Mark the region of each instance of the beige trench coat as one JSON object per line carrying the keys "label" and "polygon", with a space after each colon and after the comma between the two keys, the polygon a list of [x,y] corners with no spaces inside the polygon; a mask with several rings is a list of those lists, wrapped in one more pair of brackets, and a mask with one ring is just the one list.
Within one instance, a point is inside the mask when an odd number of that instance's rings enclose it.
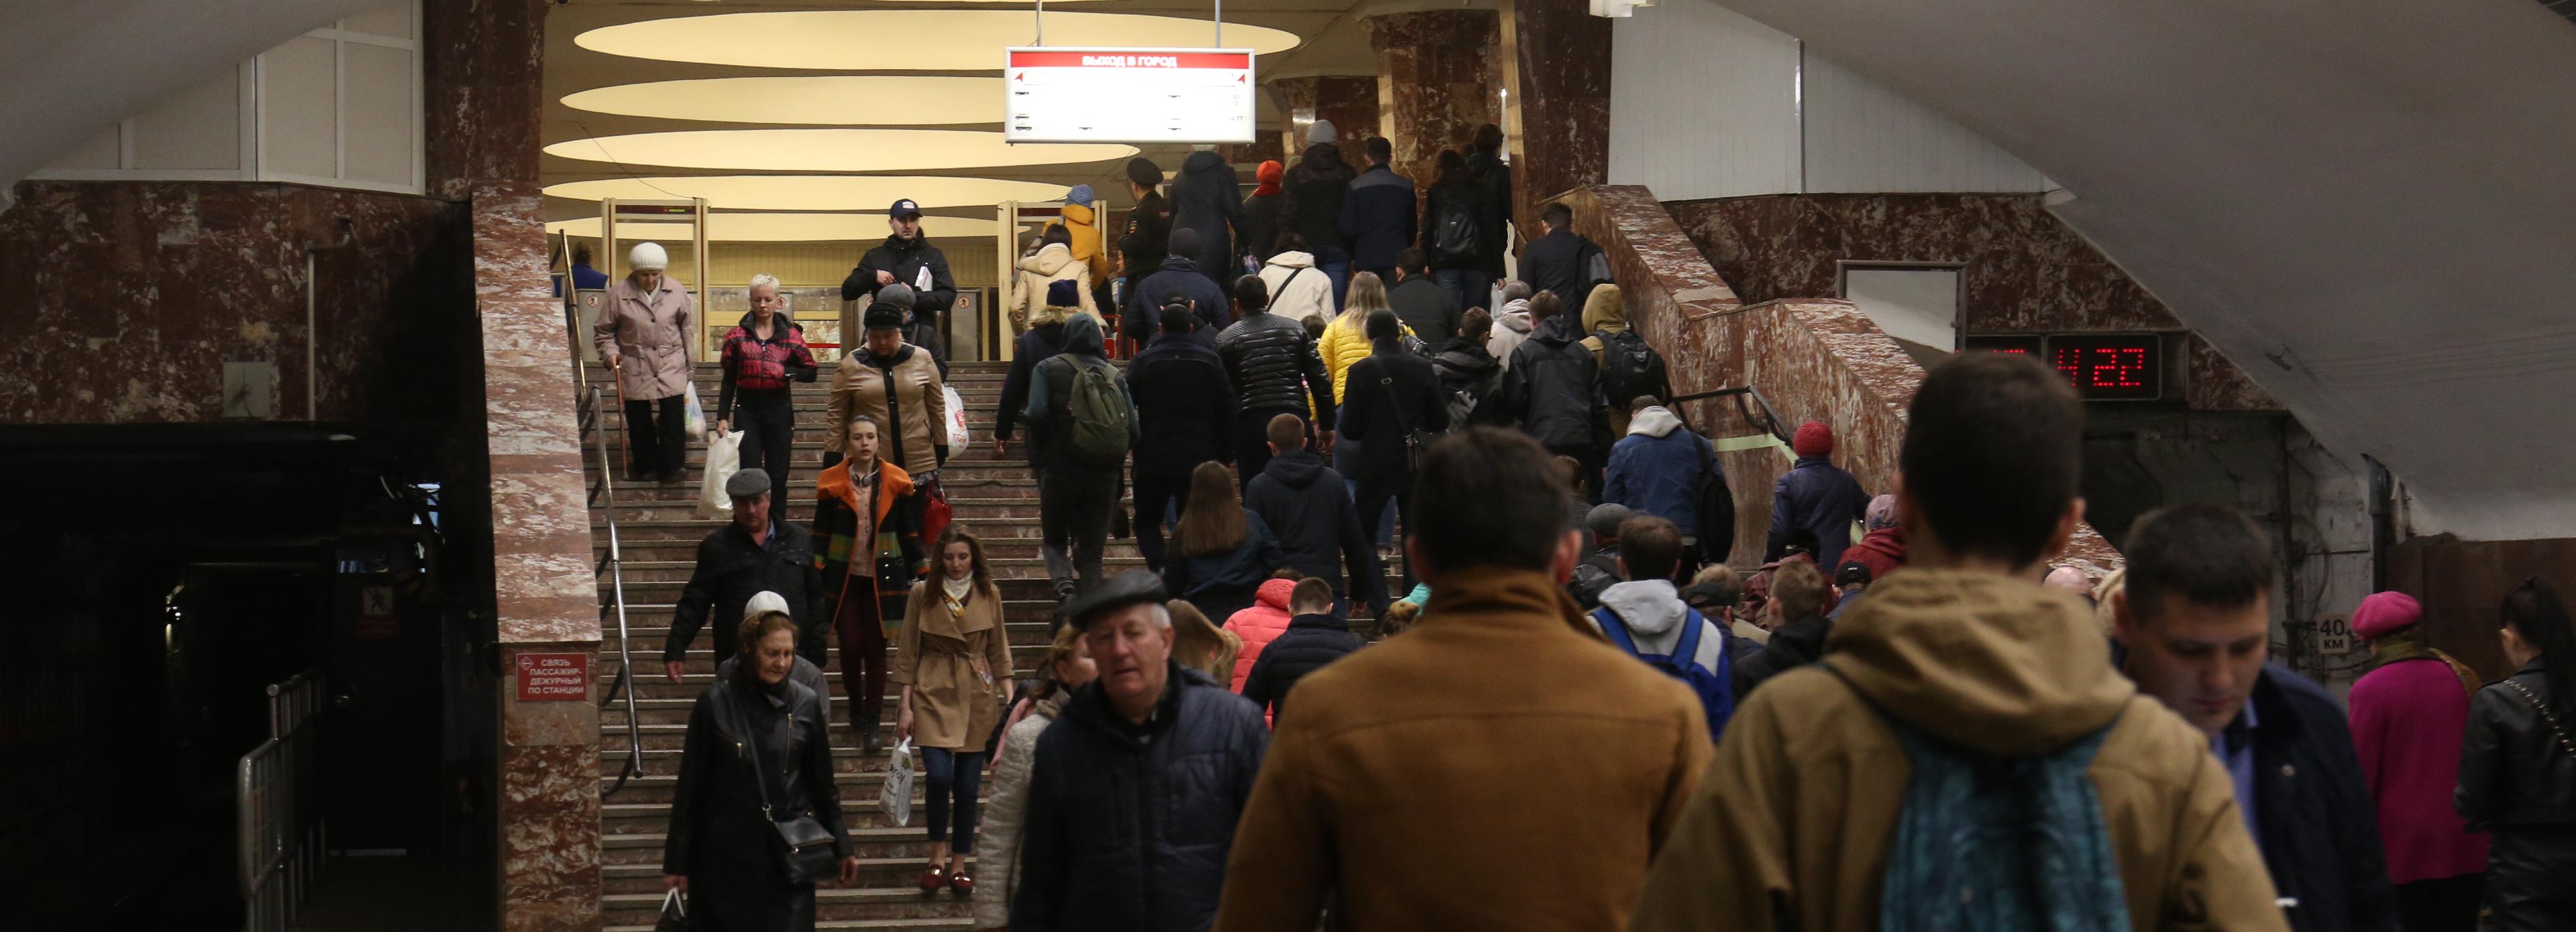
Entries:
{"label": "beige trench coat", "polygon": [[647,294],[637,287],[632,277],[612,282],[594,325],[595,344],[602,359],[621,358],[620,389],[627,400],[663,399],[686,393],[692,373],[691,334],[696,323],[693,297],[685,286],[666,273],[658,289]]}
{"label": "beige trench coat", "polygon": [[995,591],[971,592],[960,614],[951,614],[937,573],[934,577],[914,584],[907,604],[905,624],[896,639],[896,654],[889,671],[890,682],[911,687],[912,735],[915,747],[980,752],[1002,721],[1013,668],[1001,604]]}

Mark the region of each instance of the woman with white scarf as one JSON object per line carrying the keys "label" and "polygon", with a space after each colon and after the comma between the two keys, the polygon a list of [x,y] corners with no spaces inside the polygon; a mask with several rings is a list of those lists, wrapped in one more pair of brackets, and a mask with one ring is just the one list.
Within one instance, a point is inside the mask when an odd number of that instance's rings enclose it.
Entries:
{"label": "woman with white scarf", "polygon": [[902,688],[896,734],[912,741],[923,763],[931,853],[919,886],[926,895],[945,887],[961,898],[972,895],[974,883],[963,864],[973,850],[979,787],[990,743],[997,734],[1009,703],[1013,669],[1001,598],[977,538],[960,524],[951,524],[934,547],[938,571],[912,587],[889,679]]}

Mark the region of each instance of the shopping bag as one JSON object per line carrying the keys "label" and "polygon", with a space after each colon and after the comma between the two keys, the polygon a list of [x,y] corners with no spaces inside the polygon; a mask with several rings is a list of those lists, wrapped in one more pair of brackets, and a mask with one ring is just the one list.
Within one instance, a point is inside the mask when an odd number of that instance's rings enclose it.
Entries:
{"label": "shopping bag", "polygon": [[730,497],[726,492],[726,484],[739,469],[739,447],[744,433],[737,431],[722,434],[710,440],[707,447],[699,499],[695,509],[696,515],[703,519],[729,519],[732,515]]}
{"label": "shopping bag", "polygon": [[686,412],[685,429],[686,435],[692,437],[702,436],[707,433],[708,423],[698,392],[693,381],[687,387],[685,407]]}
{"label": "shopping bag", "polygon": [[946,419],[947,443],[953,453],[961,453],[969,447],[970,439],[964,403],[955,388],[943,386]]}
{"label": "shopping bag", "polygon": [[880,807],[898,828],[908,825],[911,810],[914,779],[913,766],[913,753],[909,738],[905,736],[893,747],[889,767],[880,789]]}
{"label": "shopping bag", "polygon": [[668,890],[655,926],[655,932],[691,932],[699,927],[689,916],[687,897],[677,889]]}

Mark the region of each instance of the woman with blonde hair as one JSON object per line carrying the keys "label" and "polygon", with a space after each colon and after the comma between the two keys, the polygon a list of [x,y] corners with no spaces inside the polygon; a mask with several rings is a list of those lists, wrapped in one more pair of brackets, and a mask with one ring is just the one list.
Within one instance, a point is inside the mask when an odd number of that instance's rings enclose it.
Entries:
{"label": "woman with blonde hair", "polygon": [[1173,599],[1166,603],[1172,617],[1174,636],[1171,657],[1180,667],[1205,673],[1216,686],[1228,683],[1243,642],[1238,635],[1220,628],[1195,606],[1185,600]]}
{"label": "woman with blonde hair", "polygon": [[997,752],[990,796],[984,807],[981,831],[985,850],[979,861],[985,879],[974,891],[973,928],[998,929],[1008,925],[1009,904],[1018,878],[1016,870],[1021,828],[1026,816],[1026,793],[1037,738],[1061,712],[1072,691],[1095,678],[1097,671],[1080,628],[1069,625],[1059,628],[1037,670],[1038,680],[1014,715]]}
{"label": "woman with blonde hair", "polygon": [[1285,553],[1263,519],[1243,506],[1233,477],[1224,465],[1211,461],[1199,464],[1191,474],[1188,494],[1173,533],[1163,573],[1166,590],[1197,607],[1209,619],[1226,619],[1253,604],[1258,587],[1285,563]]}
{"label": "woman with blonde hair", "polygon": [[[1374,351],[1374,344],[1367,331],[1368,315],[1381,310],[1391,311],[1383,281],[1373,272],[1354,272],[1351,279],[1343,311],[1327,325],[1316,349],[1333,382],[1336,405],[1348,405],[1344,392],[1350,369]],[[1359,469],[1361,444],[1343,433],[1338,419],[1335,425],[1335,440],[1330,450],[1332,467],[1345,478],[1349,493],[1357,499],[1357,482],[1351,478]],[[1382,559],[1391,555],[1393,512],[1383,512],[1373,531]],[[1412,330],[1398,322],[1399,331],[1409,346],[1418,343]],[[1345,419],[1348,408],[1340,408]]]}
{"label": "woman with blonde hair", "polygon": [[962,525],[952,524],[941,534],[935,549],[937,573],[912,587],[889,680],[901,687],[897,737],[913,739],[923,761],[928,805],[927,833],[933,850],[919,886],[927,894],[944,887],[963,897],[972,893],[975,881],[964,872],[965,858],[973,852],[979,786],[987,738],[996,732],[1009,705],[1012,664],[1001,599],[978,539]]}

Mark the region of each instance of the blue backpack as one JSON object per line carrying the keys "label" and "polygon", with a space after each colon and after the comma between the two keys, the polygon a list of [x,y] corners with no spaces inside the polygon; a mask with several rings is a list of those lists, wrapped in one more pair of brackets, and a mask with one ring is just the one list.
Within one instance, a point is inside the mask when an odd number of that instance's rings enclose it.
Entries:
{"label": "blue backpack", "polygon": [[1623,620],[1605,606],[1593,612],[1593,618],[1614,645],[1682,681],[1701,699],[1712,742],[1717,740],[1734,707],[1731,679],[1731,651],[1719,649],[1716,669],[1712,670],[1698,664],[1696,658],[1703,631],[1709,624],[1696,609],[1686,609],[1683,632],[1671,655],[1647,655],[1640,651]]}

